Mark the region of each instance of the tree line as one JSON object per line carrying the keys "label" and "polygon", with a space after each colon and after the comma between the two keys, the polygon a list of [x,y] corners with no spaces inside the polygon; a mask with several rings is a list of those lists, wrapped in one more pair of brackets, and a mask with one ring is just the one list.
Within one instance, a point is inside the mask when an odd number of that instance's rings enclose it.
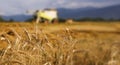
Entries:
{"label": "tree line", "polygon": [[[68,19],[72,19],[72,20],[81,22],[88,21],[96,21],[94,22],[101,21],[110,21],[108,22],[112,21],[110,22],[115,21],[120,21],[120,19],[108,18],[110,19],[98,18],[92,18],[86,17],[84,18],[80,18],[76,19],[68,18]],[[13,19],[6,20],[2,18],[4,17],[0,16],[0,22],[15,22],[15,20]],[[34,17],[30,18],[24,21],[26,22],[30,22],[35,21],[35,19],[37,18]],[[67,19],[61,18],[59,18],[59,22],[65,22]]]}

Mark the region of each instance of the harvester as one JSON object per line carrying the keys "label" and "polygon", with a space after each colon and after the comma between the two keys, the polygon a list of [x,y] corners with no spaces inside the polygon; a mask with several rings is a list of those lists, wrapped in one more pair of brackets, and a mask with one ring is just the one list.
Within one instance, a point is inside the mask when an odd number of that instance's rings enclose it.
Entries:
{"label": "harvester", "polygon": [[55,9],[45,9],[43,10],[37,10],[34,15],[36,19],[36,23],[39,23],[40,20],[40,22],[49,23],[56,23],[58,19],[57,10]]}

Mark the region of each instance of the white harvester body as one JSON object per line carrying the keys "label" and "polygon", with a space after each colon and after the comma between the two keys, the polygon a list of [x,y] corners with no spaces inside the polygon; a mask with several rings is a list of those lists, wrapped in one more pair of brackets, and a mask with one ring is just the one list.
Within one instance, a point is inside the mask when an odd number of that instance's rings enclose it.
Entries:
{"label": "white harvester body", "polygon": [[39,10],[36,12],[37,18],[41,18],[39,20],[43,19],[48,21],[51,22],[56,19],[58,19],[57,10],[53,9],[46,9],[44,10]]}

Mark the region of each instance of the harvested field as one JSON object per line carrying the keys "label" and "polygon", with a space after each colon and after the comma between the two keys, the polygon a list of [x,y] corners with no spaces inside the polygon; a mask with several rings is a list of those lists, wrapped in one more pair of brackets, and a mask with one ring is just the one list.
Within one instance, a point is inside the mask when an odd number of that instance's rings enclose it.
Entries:
{"label": "harvested field", "polygon": [[92,22],[80,22],[82,23],[63,24],[37,24],[37,25],[33,23],[0,23],[0,47],[0,65],[120,65],[120,30],[119,32],[120,27],[120,23],[118,22],[109,23],[99,22],[98,23]]}

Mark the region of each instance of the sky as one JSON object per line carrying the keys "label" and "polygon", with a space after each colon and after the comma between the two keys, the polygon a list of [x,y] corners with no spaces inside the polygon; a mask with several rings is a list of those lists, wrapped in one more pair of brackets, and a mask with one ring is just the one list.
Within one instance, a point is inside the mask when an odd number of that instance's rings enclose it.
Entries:
{"label": "sky", "polygon": [[47,8],[71,8],[69,9],[77,8],[92,7],[97,7],[97,8],[109,6],[114,5],[120,4],[120,0],[0,0],[0,15],[10,15],[23,14],[27,14],[26,11],[30,11],[35,10]]}

